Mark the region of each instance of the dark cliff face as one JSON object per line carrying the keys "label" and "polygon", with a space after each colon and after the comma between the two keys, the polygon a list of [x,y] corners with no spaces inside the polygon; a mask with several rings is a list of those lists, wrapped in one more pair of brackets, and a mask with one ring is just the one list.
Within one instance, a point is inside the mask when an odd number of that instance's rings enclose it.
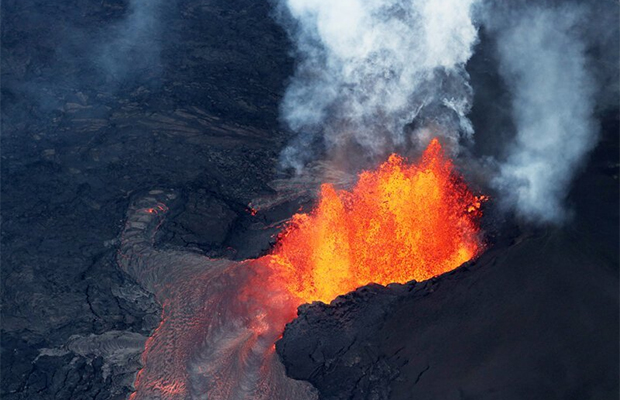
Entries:
{"label": "dark cliff face", "polygon": [[576,209],[576,218],[565,227],[536,230],[521,226],[521,233],[498,241],[477,260],[452,272],[426,282],[385,288],[372,285],[337,299],[329,305],[317,303],[300,307],[298,318],[288,326],[277,348],[290,376],[311,382],[319,391],[322,399],[612,399],[618,397],[618,248],[617,117],[612,114],[603,126],[606,135],[592,157],[588,168],[577,181],[570,198]]}
{"label": "dark cliff face", "polygon": [[401,299],[422,286],[411,283],[406,285],[393,284],[388,287],[373,284],[360,288],[353,292],[339,297],[329,305],[319,302],[303,305],[298,310],[299,317],[287,326],[283,339],[276,343],[276,348],[287,368],[287,373],[291,378],[310,381],[321,393],[322,398],[330,399],[351,398],[387,398],[393,381],[399,377],[398,365],[378,351],[377,342],[388,338],[376,337],[377,330],[383,326],[398,306]]}

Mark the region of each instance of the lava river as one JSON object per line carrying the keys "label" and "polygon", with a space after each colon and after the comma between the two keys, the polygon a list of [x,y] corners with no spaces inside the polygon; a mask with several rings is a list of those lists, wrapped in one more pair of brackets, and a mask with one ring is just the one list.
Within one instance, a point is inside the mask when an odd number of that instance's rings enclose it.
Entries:
{"label": "lava river", "polygon": [[309,384],[287,378],[273,346],[287,324],[293,319],[300,304],[315,301],[329,302],[336,297],[371,282],[382,284],[427,279],[453,269],[477,255],[481,250],[478,224],[483,196],[474,196],[468,189],[437,141],[433,139],[417,164],[410,164],[395,154],[376,170],[361,173],[358,182],[351,191],[337,190],[331,185],[323,185],[316,208],[309,213],[295,215],[280,235],[272,253],[259,259],[240,262],[207,258],[199,254],[185,251],[154,249],[153,238],[167,211],[165,204],[174,196],[156,190],[133,203],[129,210],[118,258],[119,266],[154,295],[163,307],[162,322],[147,342],[143,357],[144,366],[137,376],[132,399],[316,399],[316,393]]}

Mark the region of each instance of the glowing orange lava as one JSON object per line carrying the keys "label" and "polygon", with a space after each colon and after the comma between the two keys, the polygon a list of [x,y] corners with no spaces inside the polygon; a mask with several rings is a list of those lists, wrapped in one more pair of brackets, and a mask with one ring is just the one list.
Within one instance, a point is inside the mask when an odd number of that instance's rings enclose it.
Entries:
{"label": "glowing orange lava", "polygon": [[404,283],[413,280],[422,281],[451,270],[476,256],[482,248],[477,221],[481,214],[480,209],[484,196],[474,196],[455,171],[451,160],[447,159],[438,140],[434,139],[429,145],[418,164],[408,165],[399,155],[393,155],[376,170],[361,173],[357,184],[351,191],[337,190],[330,184],[322,185],[318,206],[308,214],[296,214],[282,234],[269,260],[277,278],[301,302],[323,301],[328,302],[340,295],[372,282],[381,284]]}

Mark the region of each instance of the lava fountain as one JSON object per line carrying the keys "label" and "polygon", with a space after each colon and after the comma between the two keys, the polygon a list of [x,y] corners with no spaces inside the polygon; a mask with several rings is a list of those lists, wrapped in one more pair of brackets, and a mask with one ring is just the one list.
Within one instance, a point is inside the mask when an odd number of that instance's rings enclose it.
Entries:
{"label": "lava fountain", "polygon": [[331,184],[322,185],[318,206],[309,214],[296,214],[282,234],[269,261],[289,291],[303,302],[319,301],[328,302],[338,296],[370,283],[386,285],[390,283],[404,283],[411,280],[422,281],[451,270],[476,256],[482,249],[477,221],[481,214],[480,207],[486,197],[473,195],[456,172],[451,161],[446,158],[438,139],[433,139],[417,164],[406,164],[402,157],[394,154],[376,170],[361,173],[357,185],[350,191],[337,191]]}
{"label": "lava fountain", "polygon": [[240,262],[210,259],[196,253],[153,248],[153,238],[168,209],[163,202],[173,199],[172,195],[156,191],[137,201],[130,207],[118,259],[120,267],[152,293],[163,308],[162,322],[147,342],[143,357],[144,367],[137,376],[132,399],[167,399],[266,400],[273,399],[316,400],[316,393],[308,383],[288,378],[273,346],[300,304],[313,301],[328,302],[340,295],[372,282],[382,284],[427,279],[453,269],[477,255],[482,249],[477,221],[481,215],[480,207],[485,198],[474,196],[468,189],[437,141],[433,139],[417,164],[408,164],[399,156],[393,155],[375,171],[363,172],[352,191],[336,190],[332,185],[323,185],[316,208],[307,214],[296,214],[280,235],[272,253],[259,259]]}

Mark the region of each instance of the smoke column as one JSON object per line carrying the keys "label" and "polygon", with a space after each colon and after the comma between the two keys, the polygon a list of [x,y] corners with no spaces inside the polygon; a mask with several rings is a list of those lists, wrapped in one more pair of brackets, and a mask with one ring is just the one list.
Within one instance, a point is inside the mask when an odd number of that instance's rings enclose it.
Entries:
{"label": "smoke column", "polygon": [[334,3],[324,0],[279,0],[279,19],[293,40],[298,64],[281,106],[282,119],[296,135],[281,156],[282,166],[301,172],[309,162],[321,158],[353,165],[361,160],[375,161],[394,151],[402,152],[427,143],[432,136],[440,136],[453,154],[473,138],[473,129],[467,116],[472,104],[472,90],[465,67],[477,42],[477,30],[471,15],[481,16],[486,28],[496,40],[499,70],[512,95],[512,116],[517,130],[514,138],[504,146],[504,153],[496,157],[494,177],[489,184],[497,189],[499,203],[526,220],[546,223],[563,221],[568,214],[563,203],[577,169],[596,143],[597,129],[593,116],[597,86],[587,56],[589,43],[605,35],[585,32],[580,25],[592,13],[588,7],[574,3],[534,6],[522,1],[511,5],[490,1],[481,4],[475,0],[427,0],[415,1],[393,0],[345,0]]}
{"label": "smoke column", "polygon": [[[324,0],[279,0],[279,19],[293,40],[298,62],[296,72],[287,90],[281,109],[283,120],[297,136],[282,154],[282,165],[301,171],[306,163],[324,152],[333,157],[354,148],[355,156],[373,159],[413,142],[430,140],[428,129],[433,129],[445,136],[444,142],[454,144],[463,138],[469,138],[473,132],[466,115],[471,107],[472,93],[464,67],[477,40],[477,31],[469,15],[476,0],[425,0],[421,1],[387,0],[346,0],[335,2]],[[408,136],[406,127],[416,119],[416,125],[412,136]]]}
{"label": "smoke column", "polygon": [[588,69],[585,43],[576,35],[580,32],[574,28],[585,11],[577,6],[565,6],[553,9],[531,8],[495,21],[491,25],[491,29],[497,29],[497,47],[500,65],[500,72],[512,92],[513,99],[512,110],[517,132],[513,142],[508,144],[506,158],[499,166],[499,174],[491,183],[499,190],[504,206],[515,210],[518,215],[530,221],[561,222],[567,215],[563,202],[567,194],[572,177],[588,152],[596,144],[597,132],[593,119],[595,83]]}

